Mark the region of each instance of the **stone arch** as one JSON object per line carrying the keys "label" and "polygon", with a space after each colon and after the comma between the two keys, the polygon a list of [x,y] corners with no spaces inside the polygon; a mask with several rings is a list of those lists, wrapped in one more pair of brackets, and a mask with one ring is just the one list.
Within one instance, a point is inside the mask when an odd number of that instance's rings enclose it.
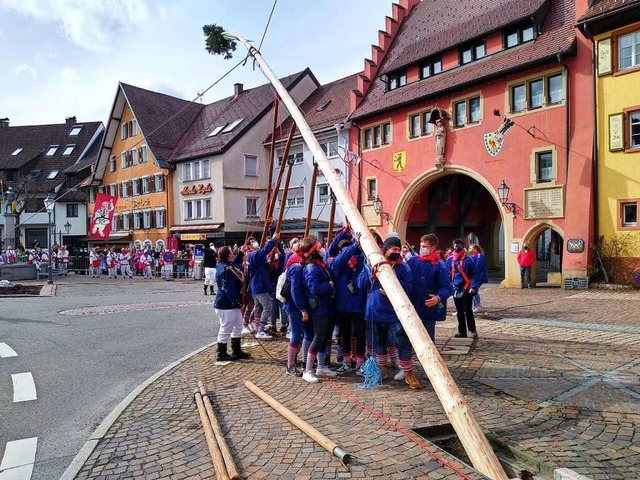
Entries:
{"label": "stone arch", "polygon": [[[539,238],[546,230],[550,230],[556,233],[562,239],[564,245],[565,237],[564,230],[557,225],[552,221],[540,221],[528,229],[523,238],[523,243],[526,242],[530,245],[530,248],[534,248],[537,254],[536,246]],[[564,276],[562,265],[560,265],[560,278],[556,278],[555,281],[547,280],[547,285],[556,285],[562,288],[562,284]],[[531,275],[534,280],[534,284],[538,273],[539,262],[537,260],[532,267]],[[560,258],[563,258],[563,250],[560,253]]]}

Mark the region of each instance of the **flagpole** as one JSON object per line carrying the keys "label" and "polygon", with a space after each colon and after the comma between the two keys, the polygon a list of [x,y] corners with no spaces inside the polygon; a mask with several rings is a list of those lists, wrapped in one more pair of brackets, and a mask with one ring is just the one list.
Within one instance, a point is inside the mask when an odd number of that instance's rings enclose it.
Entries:
{"label": "flagpole", "polygon": [[460,391],[398,280],[391,266],[386,261],[349,193],[332,167],[299,108],[255,47],[239,34],[225,32],[225,36],[236,39],[243,44],[279,95],[297,126],[308,147],[334,193],[353,229],[360,237],[360,245],[392,304],[397,315],[414,348],[416,354],[465,450],[476,469],[485,475],[495,480],[509,480],[506,475],[466,400]]}

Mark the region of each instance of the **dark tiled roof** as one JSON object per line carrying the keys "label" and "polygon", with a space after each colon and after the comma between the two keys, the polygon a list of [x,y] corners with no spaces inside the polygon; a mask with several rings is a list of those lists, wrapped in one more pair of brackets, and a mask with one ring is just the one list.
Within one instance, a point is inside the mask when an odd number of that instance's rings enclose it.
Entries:
{"label": "dark tiled roof", "polygon": [[147,144],[159,162],[167,161],[180,139],[205,107],[201,104],[185,100],[126,84],[121,83],[122,90],[144,136]]}
{"label": "dark tiled roof", "polygon": [[[350,112],[350,91],[357,86],[357,73],[349,76],[318,87],[300,106],[302,112],[312,131],[317,131],[332,127],[336,124],[345,120],[348,116]],[[287,136],[293,122],[290,116],[281,126],[280,131],[282,138]],[[328,103],[325,108],[320,111],[317,110]],[[270,141],[270,133],[266,141]]]}
{"label": "dark tiled roof", "polygon": [[[274,100],[274,95],[270,83],[255,88],[244,90],[238,97],[231,96],[206,106],[181,139],[171,157],[169,161],[174,162],[220,153],[230,146],[248,130],[263,115],[268,112]],[[289,89],[296,85],[298,81],[308,74],[317,82],[308,68],[303,71],[280,79],[284,87]],[[207,137],[216,126],[227,124],[240,119],[244,120],[230,133],[219,134],[213,137]]]}
{"label": "dark tiled roof", "polygon": [[524,19],[528,19],[542,9],[549,0],[422,0],[412,11],[402,24],[378,74],[383,74],[414,63],[422,59],[500,29]]}
{"label": "dark tiled roof", "polygon": [[608,14],[624,8],[630,8],[634,5],[640,6],[640,0],[593,0],[589,2],[591,5],[578,21],[581,22],[591,20],[598,16]]}
{"label": "dark tiled roof", "polygon": [[76,173],[81,171],[91,166],[97,162],[99,154],[100,148],[104,135],[104,130],[99,133],[99,134],[94,142],[89,148],[85,154],[82,159],[81,159],[71,166],[69,168],[65,169],[63,173]]}
{"label": "dark tiled roof", "polygon": [[[515,48],[509,49],[421,81],[414,82],[406,86],[387,92],[383,81],[374,81],[362,102],[351,117],[357,119],[377,113],[413,103],[467,87],[509,73],[549,61],[554,60],[559,53],[571,53],[575,47],[574,10],[574,0],[554,0],[542,27],[542,34],[533,42],[529,42]],[[411,35],[411,31],[405,31],[403,35]],[[391,48],[392,52],[396,47],[394,43]],[[436,17],[429,21],[438,21]]]}
{"label": "dark tiled roof", "polygon": [[[78,136],[68,136],[73,124],[59,124],[9,127],[0,127],[0,170],[19,169],[23,176],[32,171],[40,170],[35,179],[37,183],[37,191],[44,192],[51,191],[65,181],[64,171],[76,163],[85,149],[96,133],[102,126],[102,122],[77,122],[76,125],[84,125]],[[51,156],[44,155],[51,145],[59,145],[55,154]],[[64,156],[62,154],[66,146],[75,144],[72,154]],[[52,171],[59,171],[54,179],[46,179]],[[24,148],[17,156],[10,155],[18,148]],[[9,186],[20,181],[6,182]]]}

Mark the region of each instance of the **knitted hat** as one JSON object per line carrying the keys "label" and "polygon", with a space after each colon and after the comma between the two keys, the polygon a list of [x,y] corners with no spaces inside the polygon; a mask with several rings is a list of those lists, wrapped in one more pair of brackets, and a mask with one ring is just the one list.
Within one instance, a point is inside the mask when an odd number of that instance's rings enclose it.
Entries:
{"label": "knitted hat", "polygon": [[389,249],[393,247],[396,247],[401,248],[402,246],[401,242],[399,238],[395,236],[389,236],[384,240],[383,247],[383,251],[387,251]]}
{"label": "knitted hat", "polygon": [[290,248],[294,248],[292,247],[297,243],[299,243],[299,239],[296,237],[295,237],[290,240],[289,245]]}

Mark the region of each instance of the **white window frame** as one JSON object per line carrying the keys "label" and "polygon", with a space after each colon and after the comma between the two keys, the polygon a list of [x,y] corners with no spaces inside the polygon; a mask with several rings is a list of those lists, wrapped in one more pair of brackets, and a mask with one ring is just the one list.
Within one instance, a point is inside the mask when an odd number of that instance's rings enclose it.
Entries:
{"label": "white window frame", "polygon": [[[299,165],[304,163],[304,152],[300,151],[299,152],[291,153],[289,154],[288,159],[293,159],[293,163],[295,167],[295,165]],[[278,156],[276,160],[276,167],[280,168],[282,163],[282,156]]]}
{"label": "white window frame", "polygon": [[123,230],[130,230],[130,216],[129,212],[124,212],[122,213],[123,223]]}
{"label": "white window frame", "polygon": [[[250,218],[254,218],[258,217],[258,203],[260,199],[260,197],[250,196],[245,196],[245,217]],[[251,212],[249,207],[250,205],[250,201],[254,202],[255,208],[253,213]]]}
{"label": "white window frame", "polygon": [[[640,29],[617,37],[617,60],[618,64],[617,67],[618,71],[622,71],[639,67],[640,65],[636,60],[637,56],[640,52],[637,50],[640,50]],[[631,48],[630,65],[625,67],[621,67],[621,40],[628,37],[632,38],[631,39]]]}
{"label": "white window frame", "polygon": [[[316,205],[325,205],[330,203],[331,195],[331,191],[330,187],[328,183],[322,184],[317,185],[316,200],[317,198]],[[326,194],[321,193],[321,190],[324,190],[326,187]]]}
{"label": "white window frame", "polygon": [[121,124],[121,140],[124,140],[128,138],[128,122],[125,122]]}
{"label": "white window frame", "polygon": [[143,228],[146,229],[150,229],[151,227],[151,210],[144,210],[142,211],[143,217]]}
{"label": "white window frame", "polygon": [[47,175],[47,179],[55,179],[59,172],[59,170],[53,170]]}
{"label": "white window frame", "polygon": [[[185,220],[193,220],[211,218],[212,214],[211,209],[211,201],[210,197],[205,199],[189,200],[184,200],[184,216]],[[191,206],[191,211],[192,215],[189,217],[189,206]]]}
{"label": "white window frame", "polygon": [[124,181],[122,182],[121,183],[121,188],[122,198],[129,198],[128,189],[128,181]]}
{"label": "white window frame", "polygon": [[[246,176],[253,177],[257,177],[258,175],[258,156],[256,155],[245,154],[244,157],[244,175]],[[248,173],[247,166],[247,160],[250,160],[255,161],[255,173],[252,174]]]}
{"label": "white window frame", "polygon": [[111,172],[115,172],[116,170],[116,157],[113,155],[111,155],[109,161],[109,171]]}
{"label": "white window frame", "polygon": [[131,131],[129,135],[130,137],[134,137],[137,136],[137,128],[138,130],[137,120],[133,119],[131,122]]}
{"label": "white window frame", "polygon": [[164,191],[164,182],[163,175],[161,174],[155,174],[154,177],[155,188],[154,189],[155,192],[160,192]]}
{"label": "white window frame", "polygon": [[76,146],[76,144],[67,144],[64,149],[62,153],[62,156],[70,156],[75,148]]}
{"label": "white window frame", "polygon": [[56,152],[59,147],[59,145],[50,145],[46,153],[45,152],[45,156],[51,156],[55,155]]}
{"label": "white window frame", "polygon": [[[305,189],[304,185],[299,187],[289,188],[286,205],[285,208],[300,208],[305,207],[306,203],[305,198]],[[283,190],[280,190],[278,194],[277,206],[282,209],[282,198]],[[302,194],[300,195],[300,191]]]}
{"label": "white window frame", "polygon": [[229,123],[222,129],[220,133],[223,134],[232,132],[244,119],[244,116],[243,118],[237,119]]}
{"label": "white window frame", "polygon": [[[320,142],[320,145],[328,159],[335,158],[339,157],[339,142],[337,136],[335,139],[327,140]],[[330,150],[330,146],[335,143],[335,151],[332,153]]]}
{"label": "white window frame", "polygon": [[139,162],[140,164],[147,163],[148,159],[147,154],[147,147],[148,146],[144,145],[140,147],[140,155]]}
{"label": "white window frame", "polygon": [[115,197],[117,196],[117,185],[115,184],[109,184],[108,189],[109,187],[109,195]]}
{"label": "white window frame", "polygon": [[131,180],[132,186],[132,196],[136,196],[140,195],[140,185],[138,181],[138,179],[133,179]]}
{"label": "white window frame", "polygon": [[137,165],[138,161],[137,155],[138,153],[136,148],[134,148],[130,151],[131,153],[131,162],[132,166],[133,166]]}
{"label": "white window frame", "polygon": [[155,224],[156,228],[163,228],[165,227],[164,216],[164,209],[155,209]]}
{"label": "white window frame", "polygon": [[149,184],[149,177],[147,176],[145,176],[141,178],[141,186],[142,194],[148,194],[150,193]]}
{"label": "white window frame", "polygon": [[80,133],[83,127],[83,125],[74,125],[70,131],[69,134],[69,136],[78,136]]}
{"label": "white window frame", "polygon": [[14,152],[10,155],[14,156],[18,155],[23,149],[23,147],[20,147],[13,151]]}
{"label": "white window frame", "polygon": [[127,167],[127,152],[122,152],[120,156],[121,160],[121,169],[123,169]]}
{"label": "white window frame", "polygon": [[137,210],[132,211],[133,221],[133,229],[136,230],[141,228],[141,223],[142,225],[141,218],[141,212]]}

